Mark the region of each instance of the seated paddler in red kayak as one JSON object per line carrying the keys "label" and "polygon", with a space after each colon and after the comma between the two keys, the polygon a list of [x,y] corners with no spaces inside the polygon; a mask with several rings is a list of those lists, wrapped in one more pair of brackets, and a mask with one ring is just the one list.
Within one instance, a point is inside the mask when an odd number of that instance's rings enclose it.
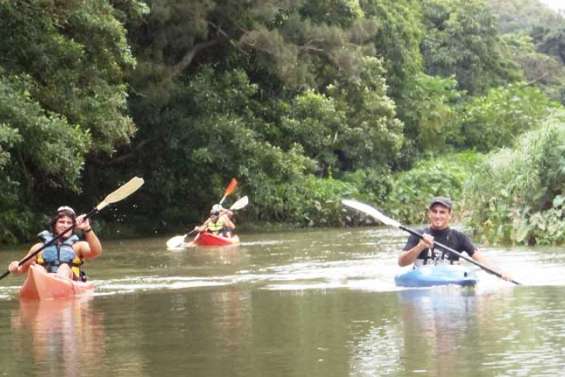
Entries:
{"label": "seated paddler in red kayak", "polygon": [[209,218],[201,225],[194,228],[194,231],[199,233],[206,232],[228,238],[232,237],[233,232],[235,229],[235,225],[231,218],[233,215],[233,211],[224,208],[219,204],[215,204],[211,209]]}
{"label": "seated paddler in red kayak", "polygon": [[[66,231],[66,233],[46,247],[33,258],[19,266],[19,261],[11,261],[8,270],[12,273],[25,273],[31,265],[38,264],[44,267],[47,272],[56,274],[62,277],[79,281],[86,281],[86,275],[79,269],[84,260],[95,258],[102,254],[102,246],[91,225],[88,218],[83,215],[77,217],[75,212],[71,207],[63,206],[58,209],[56,214],[50,222],[50,229],[44,231],[39,234],[41,241],[33,245],[26,256],[32,254],[61,234]],[[72,230],[79,230],[83,235],[83,241]]]}

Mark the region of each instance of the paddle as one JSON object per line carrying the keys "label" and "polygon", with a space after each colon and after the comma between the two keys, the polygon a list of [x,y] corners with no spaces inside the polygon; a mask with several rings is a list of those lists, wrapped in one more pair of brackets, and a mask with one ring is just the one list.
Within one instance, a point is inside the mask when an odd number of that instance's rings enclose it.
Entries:
{"label": "paddle", "polygon": [[[178,235],[173,237],[169,239],[166,243],[168,249],[173,249],[178,248],[182,246],[186,237],[196,232],[196,230],[193,230],[183,235]],[[232,178],[224,191],[224,194],[219,203],[221,205],[228,195],[230,195],[236,188],[238,183],[236,179]]]}
{"label": "paddle", "polygon": [[223,196],[219,203],[221,205],[224,201],[228,195],[229,195],[235,191],[235,187],[236,189],[238,183],[236,179],[234,178],[232,178],[230,182],[226,188]]}
{"label": "paddle", "polygon": [[231,211],[242,209],[248,205],[249,201],[247,196],[245,196],[241,198],[234,202],[230,208]]}
{"label": "paddle", "polygon": [[[423,235],[411,229],[388,217],[373,207],[355,200],[343,199],[342,204],[347,207],[351,208],[364,213],[374,218],[387,225],[401,229],[411,234],[423,239]],[[505,278],[498,272],[453,249],[441,243],[434,241],[434,244],[447,251],[481,268],[487,272],[505,280]],[[517,285],[521,285],[517,281],[510,279],[509,281]]]}
{"label": "paddle", "polygon": [[[196,230],[193,230],[183,235],[178,235],[173,237],[169,239],[166,243],[168,249],[173,249],[181,247],[184,242],[184,239],[190,235],[196,232]],[[234,192],[238,183],[236,178],[232,178],[224,191],[224,194],[219,203],[221,207],[221,205],[228,195]]]}
{"label": "paddle", "polygon": [[[189,232],[183,235],[175,236],[169,239],[166,243],[168,249],[175,249],[183,246],[185,238],[192,234],[196,233],[196,229],[194,229]],[[241,209],[247,206],[249,202],[248,197],[244,196],[238,200],[234,203],[232,205],[229,209],[233,211]]]}
{"label": "paddle", "polygon": [[[109,194],[95,207],[85,215],[85,218],[90,218],[107,206],[122,200],[136,191],[143,185],[144,181],[143,178],[135,177],[126,183],[113,192]],[[36,251],[22,259],[18,264],[20,266],[35,256],[45,248],[51,245],[56,241],[61,238],[69,231],[73,229],[75,225],[73,225],[46,243]],[[0,276],[0,280],[10,274],[9,270]]]}

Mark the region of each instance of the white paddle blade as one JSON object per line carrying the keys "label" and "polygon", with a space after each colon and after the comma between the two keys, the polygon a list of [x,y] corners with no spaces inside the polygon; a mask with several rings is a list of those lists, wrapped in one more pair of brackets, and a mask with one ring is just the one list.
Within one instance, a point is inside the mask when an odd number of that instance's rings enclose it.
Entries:
{"label": "white paddle blade", "polygon": [[401,224],[398,222],[390,218],[383,214],[375,208],[369,205],[360,202],[355,200],[347,199],[342,199],[342,204],[347,207],[354,209],[360,212],[362,212],[387,225],[399,228]]}
{"label": "white paddle blade", "polygon": [[166,242],[167,248],[168,249],[177,249],[183,247],[184,247],[185,237],[187,235],[178,235],[180,236],[175,236],[171,238]]}
{"label": "white paddle blade", "polygon": [[107,195],[102,202],[99,203],[96,208],[99,211],[108,205],[122,200],[130,195],[136,191],[144,184],[144,179],[137,177],[136,176],[113,192]]}
{"label": "white paddle blade", "polygon": [[244,196],[235,202],[230,208],[230,210],[238,210],[243,208],[247,206],[249,202],[249,200],[247,196]]}

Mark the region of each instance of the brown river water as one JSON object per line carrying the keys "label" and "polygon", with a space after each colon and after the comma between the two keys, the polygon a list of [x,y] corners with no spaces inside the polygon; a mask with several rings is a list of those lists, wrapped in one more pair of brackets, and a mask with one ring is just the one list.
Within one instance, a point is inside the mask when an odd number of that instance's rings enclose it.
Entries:
{"label": "brown river water", "polygon": [[[17,299],[23,276],[8,276],[0,282],[0,376],[114,376],[157,377],[180,376],[207,377],[239,376],[244,377],[415,376],[454,376],[463,377],[502,376],[565,376],[565,268],[565,253],[559,248],[483,248],[487,256],[523,284],[518,287],[479,270],[480,283],[474,288],[447,287],[428,289],[400,289],[394,286],[394,276],[402,270],[395,264],[407,234],[386,228],[357,228],[240,235],[242,243],[237,247],[167,251],[165,243],[169,237],[103,242],[105,255],[87,264],[87,274],[97,287],[94,295],[64,302],[27,302]],[[0,265],[4,271],[9,261],[23,257],[27,245],[17,250],[0,252]]]}

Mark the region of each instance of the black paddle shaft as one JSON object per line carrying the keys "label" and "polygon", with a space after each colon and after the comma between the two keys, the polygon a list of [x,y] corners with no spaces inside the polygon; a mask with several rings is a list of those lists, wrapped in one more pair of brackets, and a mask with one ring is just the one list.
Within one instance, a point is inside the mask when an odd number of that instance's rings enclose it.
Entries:
{"label": "black paddle shaft", "polygon": [[[434,244],[442,249],[451,253],[473,264],[494,275],[505,280],[507,279],[504,276],[498,272],[463,254],[457,251],[452,248],[434,240]],[[418,232],[411,229],[400,224],[399,228],[409,233],[422,239],[423,235]],[[508,280],[516,285],[520,285],[520,283],[512,279]]]}

